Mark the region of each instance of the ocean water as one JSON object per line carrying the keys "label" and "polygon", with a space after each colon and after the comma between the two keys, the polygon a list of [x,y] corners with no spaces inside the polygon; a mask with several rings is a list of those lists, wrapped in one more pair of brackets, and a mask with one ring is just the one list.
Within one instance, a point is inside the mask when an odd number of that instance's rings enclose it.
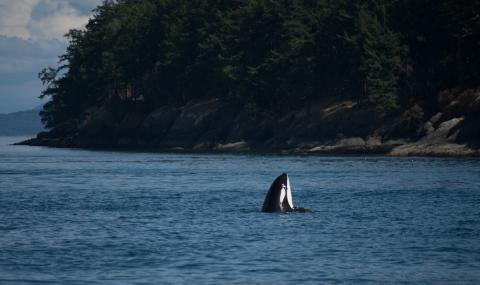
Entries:
{"label": "ocean water", "polygon": [[[198,154],[177,154],[73,150],[8,145],[22,138],[0,138],[0,284],[319,284],[480,284],[480,160],[463,158],[419,158]],[[292,183],[294,204],[312,209],[312,213],[268,214],[260,212],[261,204],[272,181],[283,172],[288,172]]]}

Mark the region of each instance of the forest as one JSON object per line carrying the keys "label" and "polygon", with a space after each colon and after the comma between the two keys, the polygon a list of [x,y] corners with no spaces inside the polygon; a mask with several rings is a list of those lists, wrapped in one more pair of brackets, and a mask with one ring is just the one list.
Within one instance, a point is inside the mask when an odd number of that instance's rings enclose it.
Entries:
{"label": "forest", "polygon": [[119,116],[133,110],[147,114],[162,106],[182,106],[193,99],[218,98],[230,102],[252,114],[264,112],[280,114],[323,101],[352,100],[367,108],[373,108],[380,120],[416,104],[419,114],[432,113],[436,107],[438,94],[445,90],[464,90],[480,87],[480,2],[464,0],[358,0],[300,0],[296,1],[276,0],[118,0],[105,2],[94,10],[94,15],[84,29],[72,30],[67,34],[69,44],[57,67],[47,67],[38,74],[45,86],[41,96],[50,98],[41,112],[42,120],[47,128],[53,129],[72,120],[81,121],[87,109],[102,106]]}

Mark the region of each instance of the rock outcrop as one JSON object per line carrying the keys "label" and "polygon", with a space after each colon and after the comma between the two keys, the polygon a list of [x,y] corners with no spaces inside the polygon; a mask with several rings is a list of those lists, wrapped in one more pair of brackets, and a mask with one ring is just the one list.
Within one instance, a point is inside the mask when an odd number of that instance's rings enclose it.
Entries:
{"label": "rock outcrop", "polygon": [[121,121],[115,120],[105,108],[91,109],[86,112],[83,120],[79,122],[70,121],[47,133],[40,133],[36,138],[22,143],[32,145],[43,145],[61,147],[113,148],[117,147],[150,149],[237,152],[256,151],[319,154],[385,154],[397,156],[413,155],[470,156],[479,155],[480,121],[480,90],[457,91],[451,90],[440,94],[438,102],[438,111],[425,119],[426,115],[420,106],[415,104],[401,113],[387,118],[378,118],[374,111],[351,101],[317,104],[281,115],[268,113],[251,113],[230,103],[214,98],[192,101],[180,108],[167,105],[153,111],[146,115],[139,112],[132,112],[125,115]]}

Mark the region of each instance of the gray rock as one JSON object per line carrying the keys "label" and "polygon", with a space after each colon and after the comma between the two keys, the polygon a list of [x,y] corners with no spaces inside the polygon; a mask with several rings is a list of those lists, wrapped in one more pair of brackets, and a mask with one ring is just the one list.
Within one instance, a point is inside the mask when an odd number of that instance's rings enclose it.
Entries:
{"label": "gray rock", "polygon": [[465,144],[449,143],[440,143],[436,144],[420,143],[412,143],[410,144],[402,145],[395,148],[388,155],[395,156],[475,156],[480,155],[479,149],[473,149],[469,147]]}
{"label": "gray rock", "polygon": [[211,121],[208,127],[197,139],[197,144],[201,144],[208,145],[212,148],[217,144],[222,144],[226,142],[230,133],[233,123],[236,118],[238,114],[238,107],[231,104],[226,103],[222,103],[211,117]]}
{"label": "gray rock", "polygon": [[183,108],[182,112],[178,115],[165,136],[159,144],[163,147],[177,147],[192,148],[196,143],[198,138],[207,131],[213,120],[215,114],[221,105],[221,101],[215,98],[214,99],[190,102]]}
{"label": "gray rock", "polygon": [[243,141],[239,141],[239,142],[223,144],[220,144],[216,145],[215,149],[221,151],[231,151],[238,152],[251,150],[247,142]]}
{"label": "gray rock", "polygon": [[361,147],[365,146],[365,142],[362,138],[356,137],[352,138],[348,138],[340,140],[337,144],[337,146],[342,147]]}
{"label": "gray rock", "polygon": [[[349,138],[341,139],[334,143],[328,144],[318,145],[312,148],[306,150],[306,152],[311,153],[336,153],[353,154],[357,154],[364,153],[366,149],[366,145],[365,141],[361,138],[357,137],[352,137],[354,138]],[[301,151],[297,149],[297,152]]]}
{"label": "gray rock", "polygon": [[148,115],[143,122],[142,126],[146,133],[160,138],[164,136],[168,131],[172,125],[175,119],[178,115],[179,111],[178,109],[171,106],[164,106],[155,110]]}
{"label": "gray rock", "polygon": [[253,116],[250,114],[241,111],[232,123],[225,143],[234,143],[242,140],[246,141],[251,145],[256,146],[263,145],[267,141],[273,137],[276,136],[273,122],[274,118],[268,114],[264,114],[264,113]]}
{"label": "gray rock", "polygon": [[424,125],[423,127],[422,134],[424,136],[432,134],[435,130],[435,128],[434,128],[432,123],[429,121],[427,121]]}
{"label": "gray rock", "polygon": [[433,116],[431,117],[429,121],[432,123],[432,126],[436,126],[437,124],[438,122],[439,124],[441,117],[442,119],[443,114],[440,112],[437,113]]}
{"label": "gray rock", "polygon": [[404,144],[394,148],[389,154],[395,156],[421,155],[422,156],[447,156],[478,155],[480,151],[470,148],[467,144],[455,143],[458,132],[457,128],[464,120],[463,116],[458,118],[454,118],[441,123],[438,128],[418,141],[417,142]]}
{"label": "gray rock", "polygon": [[455,140],[455,137],[452,137],[453,132],[452,132],[455,127],[465,119],[461,117],[459,118],[454,118],[447,121],[441,123],[438,128],[426,136],[419,140],[419,143],[427,143],[431,144],[435,143],[452,142]]}

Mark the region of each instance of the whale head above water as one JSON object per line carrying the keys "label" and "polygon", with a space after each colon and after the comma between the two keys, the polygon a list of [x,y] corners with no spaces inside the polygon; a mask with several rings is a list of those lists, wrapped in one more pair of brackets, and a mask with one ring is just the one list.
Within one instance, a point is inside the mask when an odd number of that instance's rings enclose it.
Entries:
{"label": "whale head above water", "polygon": [[293,205],[292,193],[291,189],[290,180],[287,174],[284,173],[277,177],[274,181],[270,187],[265,198],[262,208],[262,212],[305,212],[309,209],[302,208],[298,208]]}

